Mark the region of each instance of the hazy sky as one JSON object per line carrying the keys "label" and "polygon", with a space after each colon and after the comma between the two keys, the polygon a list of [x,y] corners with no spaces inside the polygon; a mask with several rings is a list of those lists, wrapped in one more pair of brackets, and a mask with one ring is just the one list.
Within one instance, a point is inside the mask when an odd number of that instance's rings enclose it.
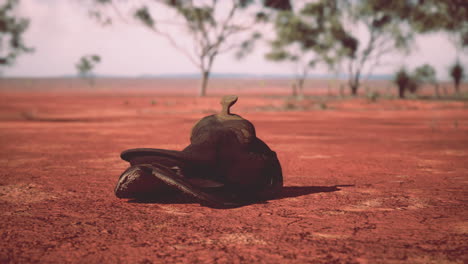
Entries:
{"label": "hazy sky", "polygon": [[[74,65],[83,54],[100,54],[103,60],[96,70],[96,74],[135,76],[146,74],[195,73],[199,72],[186,58],[175,50],[163,39],[151,33],[146,29],[137,25],[119,24],[108,27],[102,27],[90,19],[85,8],[78,6],[77,1],[61,0],[22,0],[18,13],[31,19],[31,25],[25,36],[26,43],[36,49],[35,53],[21,56],[14,65],[3,72],[7,76],[54,76],[76,74]],[[423,63],[428,63],[436,67],[439,77],[446,78],[448,66],[455,60],[455,50],[444,34],[434,34],[417,38],[417,45],[410,56],[392,55],[394,63],[388,67],[375,69],[373,73],[390,73],[405,63],[410,69]],[[221,54],[215,62],[213,71],[220,73],[282,74],[291,73],[291,67],[286,64],[281,64],[265,61],[263,55],[267,50],[266,46],[261,45],[248,57],[240,61],[235,58],[233,53]],[[190,43],[190,39],[186,38],[182,35],[177,38],[182,42]],[[324,69],[318,69],[312,72],[316,74],[326,73]],[[467,61],[465,56],[462,61]]]}

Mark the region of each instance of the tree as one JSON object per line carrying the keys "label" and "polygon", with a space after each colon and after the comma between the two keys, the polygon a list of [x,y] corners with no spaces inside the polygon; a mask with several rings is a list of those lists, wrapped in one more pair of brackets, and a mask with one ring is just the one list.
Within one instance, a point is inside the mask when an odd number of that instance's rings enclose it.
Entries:
{"label": "tree", "polygon": [[426,83],[434,85],[436,97],[440,96],[439,90],[439,86],[438,82],[436,78],[436,72],[434,68],[427,64],[417,67],[412,73],[408,73],[404,67],[399,69],[395,74],[394,79],[394,83],[398,86],[399,94],[399,98],[405,98],[405,92],[408,91],[414,94],[418,90],[421,85]]}
{"label": "tree", "polygon": [[298,32],[305,29],[310,30],[307,24],[305,24],[299,16],[290,11],[288,12],[282,12],[276,17],[275,22],[276,37],[277,39],[270,42],[272,50],[265,55],[266,59],[278,62],[288,61],[294,65],[294,70],[295,78],[293,86],[293,96],[303,97],[303,87],[310,68],[314,67],[316,61],[312,52],[299,42],[297,40],[308,35]]}
{"label": "tree", "polygon": [[101,59],[100,56],[96,55],[89,55],[81,57],[79,61],[75,66],[78,72],[78,75],[82,78],[89,81],[90,86],[94,86],[94,77],[93,70],[98,63],[100,63]]}
{"label": "tree", "polygon": [[34,50],[31,48],[26,46],[23,40],[23,35],[26,31],[29,25],[29,20],[24,18],[17,17],[13,12],[20,0],[7,0],[4,4],[0,5],[0,66],[8,66],[14,63],[15,59],[21,54],[31,52]]}
{"label": "tree", "polygon": [[454,65],[451,66],[450,70],[450,74],[453,80],[456,93],[459,94],[460,92],[460,84],[461,82],[464,78],[464,69],[462,65],[460,64],[459,60],[457,60]]}
{"label": "tree", "polygon": [[[232,0],[228,1],[208,0],[193,1],[171,0],[155,0],[151,1],[140,1],[138,6],[134,8],[130,8],[130,16],[153,33],[164,38],[178,51],[187,57],[192,64],[198,68],[201,73],[202,80],[199,92],[199,96],[205,96],[208,83],[213,65],[218,55],[228,52],[246,45],[245,43],[238,41],[237,37],[243,33],[249,32],[255,24],[255,16],[238,16],[243,12],[245,15],[247,9],[255,1],[247,0]],[[175,24],[182,27],[188,36],[192,39],[190,48],[186,47],[174,36],[180,32],[171,32],[167,30],[168,24]],[[118,0],[94,0],[98,8],[112,8],[119,17],[126,17],[125,13],[121,11]],[[175,14],[175,21],[164,21],[153,14],[152,10],[163,7],[169,10]],[[111,23],[111,17],[103,18],[102,12],[98,10],[93,10],[93,15],[107,23]]]}
{"label": "tree", "polygon": [[[397,15],[385,8],[388,3],[400,2],[398,1],[363,0],[361,1],[349,1],[345,8],[341,21],[346,31],[351,33],[353,39],[357,40],[356,47],[356,52],[351,53],[347,56],[342,57],[342,61],[347,69],[348,77],[348,84],[351,90],[352,95],[357,95],[362,76],[366,71],[369,76],[373,69],[383,64],[382,59],[384,56],[401,51],[407,51],[413,37],[412,31],[407,28]],[[367,38],[357,37],[360,30],[366,32]]]}
{"label": "tree", "polygon": [[426,83],[429,84],[433,85],[435,89],[435,93],[436,97],[440,97],[439,86],[436,76],[436,72],[434,68],[430,65],[428,64],[424,64],[424,65],[417,67],[414,72],[414,77],[416,81],[420,84]]}
{"label": "tree", "polygon": [[[300,8],[293,8],[286,10],[282,10],[275,16],[274,25],[276,36],[275,40],[270,41],[271,51],[266,54],[266,58],[273,61],[283,62],[286,61],[294,64],[295,68],[295,82],[293,86],[293,94],[303,97],[303,85],[310,69],[314,67],[317,63],[323,63],[333,68],[336,61],[336,56],[351,55],[355,50],[355,41],[351,36],[347,35],[338,19],[339,10],[338,3],[334,1],[321,0],[313,3],[307,3]],[[335,53],[332,57],[333,50]]]}
{"label": "tree", "polygon": [[407,72],[405,68],[400,68],[395,75],[394,80],[395,83],[398,87],[399,94],[399,98],[405,98],[405,92],[408,88],[409,85],[411,81],[411,77]]}
{"label": "tree", "polygon": [[[348,0],[321,0],[307,3],[301,13],[311,16],[306,20],[319,30],[313,31],[306,27],[292,26],[287,29],[287,33],[294,32],[293,39],[301,43],[302,47],[312,47],[317,48],[320,55],[330,68],[337,72],[346,71],[348,76],[348,84],[353,95],[357,95],[362,77],[366,72],[369,76],[373,69],[381,65],[384,56],[400,51],[407,51],[411,42],[413,33],[406,24],[409,22],[402,22],[399,15],[389,8],[389,3],[406,1],[362,0],[358,1]],[[284,56],[281,51],[275,59],[294,59],[296,56]],[[328,46],[322,44],[324,39]],[[362,31],[366,36],[362,38]]]}
{"label": "tree", "polygon": [[397,84],[399,93],[399,98],[403,99],[404,97],[405,99],[405,92],[408,91],[412,93],[416,92],[419,86],[418,80],[416,78],[414,74],[412,74],[408,73],[406,69],[404,67],[399,69],[396,73],[394,77],[394,83]]}
{"label": "tree", "polygon": [[397,15],[400,19],[408,22],[412,29],[419,33],[424,33],[440,31],[447,32],[454,36],[455,36],[455,43],[457,48],[464,48],[468,47],[468,2],[464,0],[419,0],[415,1],[409,0],[403,1],[381,1],[382,8]]}
{"label": "tree", "polygon": [[[454,78],[455,88],[458,94],[460,81],[463,77],[463,69],[458,63],[458,53],[468,47],[468,1],[464,0],[407,0],[403,1],[380,1],[381,8],[392,14],[408,24],[414,32],[421,33],[444,32],[449,34],[450,38],[456,49],[457,55],[457,63],[450,68],[452,78]],[[455,77],[452,74],[454,74],[461,77]]]}

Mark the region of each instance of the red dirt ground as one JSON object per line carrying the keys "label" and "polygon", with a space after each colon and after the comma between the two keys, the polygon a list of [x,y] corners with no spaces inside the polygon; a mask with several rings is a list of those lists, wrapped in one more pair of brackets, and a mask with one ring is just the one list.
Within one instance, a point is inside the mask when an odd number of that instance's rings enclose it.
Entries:
{"label": "red dirt ground", "polygon": [[323,111],[324,99],[311,99],[288,105],[281,96],[242,95],[233,110],[253,122],[259,136],[277,152],[283,168],[285,186],[282,195],[274,200],[233,209],[211,209],[195,203],[138,203],[117,199],[112,192],[119,175],[128,165],[118,157],[122,150],[138,147],[181,149],[188,144],[190,129],[197,120],[219,108],[219,96],[200,98],[178,95],[163,95],[149,91],[44,91],[14,92],[3,89],[0,94],[0,263],[333,263],[468,263],[468,103],[458,101],[420,101],[382,100],[372,104],[365,99],[328,100]]}

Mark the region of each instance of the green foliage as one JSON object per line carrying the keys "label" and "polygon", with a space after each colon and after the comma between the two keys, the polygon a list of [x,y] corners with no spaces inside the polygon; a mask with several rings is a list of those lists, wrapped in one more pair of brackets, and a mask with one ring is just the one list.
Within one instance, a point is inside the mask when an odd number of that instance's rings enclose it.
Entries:
{"label": "green foliage", "polygon": [[418,90],[421,85],[425,84],[429,84],[433,85],[435,89],[435,93],[436,97],[440,97],[439,90],[439,84],[436,75],[436,71],[430,64],[425,64],[418,67],[411,73],[409,73],[403,68],[397,71],[394,78],[394,82],[398,85],[400,97],[403,98],[405,91],[410,91],[408,92],[414,93]]}
{"label": "green foliage", "polygon": [[251,0],[239,0],[239,5],[241,8],[245,8],[252,4],[255,1]]}
{"label": "green foliage", "polygon": [[425,83],[431,84],[435,86],[436,86],[436,92],[438,97],[438,82],[436,76],[436,72],[434,68],[430,65],[426,64],[423,65],[416,68],[413,74],[413,78],[418,86]]}
{"label": "green foliage", "polygon": [[[394,8],[399,5],[404,5],[404,1],[393,1],[371,0],[363,0],[351,8],[351,15],[354,21],[363,23],[367,28],[369,32],[371,40],[374,40],[374,44],[378,38],[387,38],[395,49],[407,49],[413,38],[413,33],[407,26],[406,22],[401,20],[401,14],[396,13],[390,8]],[[375,50],[375,46],[371,48]]]}
{"label": "green foliage", "polygon": [[358,36],[353,36],[357,43],[351,44],[356,46],[356,52],[347,56],[343,56],[339,59],[347,64],[349,78],[348,82],[353,95],[357,94],[361,78],[366,70],[369,75],[373,69],[381,64],[382,58],[386,55],[399,51],[408,52],[413,39],[413,33],[407,25],[407,22],[401,20],[400,15],[392,9],[405,5],[404,1],[363,0],[359,1],[349,1],[342,18],[342,23],[348,23],[353,26],[363,28],[367,33],[368,39],[358,39]]}
{"label": "green foliage", "polygon": [[141,7],[135,11],[134,15],[135,19],[139,20],[142,23],[146,26],[151,28],[154,27],[155,23],[155,22],[146,6],[143,6]]}
{"label": "green foliage", "polygon": [[[238,39],[233,43],[232,39],[238,37],[240,33],[252,31],[253,21],[268,21],[268,16],[257,9],[255,17],[250,17],[252,22],[240,17],[238,13],[246,11],[248,7],[257,2],[253,0],[242,0],[222,1],[218,0],[204,1],[171,0],[139,1],[129,10],[122,11],[121,7],[129,6],[117,0],[90,0],[96,3],[90,12],[91,16],[96,19],[102,24],[110,24],[113,20],[104,12],[107,8],[113,16],[128,22],[125,16],[130,11],[132,18],[157,35],[164,38],[178,51],[188,58],[192,64],[200,70],[201,78],[200,96],[205,96],[208,81],[213,63],[219,54],[235,49],[240,49],[237,56],[242,57],[253,49],[255,41],[261,37],[258,33],[252,34],[243,41]],[[189,45],[193,45],[189,49],[185,43],[180,43],[176,33],[162,26],[167,24],[173,24],[186,31],[192,39]],[[152,10],[161,6],[166,7],[176,14],[171,21],[163,21],[152,14]],[[219,7],[228,1],[227,9]]]}
{"label": "green foliage", "polygon": [[216,26],[216,22],[214,18],[213,13],[214,9],[212,7],[204,6],[203,7],[191,6],[183,7],[185,6],[180,6],[176,8],[178,12],[182,15],[187,23],[189,29],[194,32],[204,31],[209,26]]}
{"label": "green foliage", "polygon": [[31,52],[34,50],[31,48],[26,46],[23,40],[23,35],[26,31],[29,25],[29,20],[24,18],[19,18],[14,14],[14,10],[20,1],[16,0],[7,0],[4,4],[0,5],[0,66],[7,66],[12,64],[15,60],[18,55],[25,53]]}
{"label": "green foliage", "polygon": [[333,1],[321,0],[307,3],[298,10],[287,9],[274,13],[274,18],[273,23],[276,34],[276,38],[270,42],[271,50],[265,55],[266,59],[277,62],[288,61],[295,64],[298,72],[296,72],[296,84],[301,94],[303,84],[309,69],[314,67],[320,63],[326,64],[332,69],[341,56],[353,56],[357,47],[357,41],[345,31],[340,20],[341,11],[339,7],[338,1]]}
{"label": "green foliage", "polygon": [[101,61],[101,57],[97,55],[91,55],[91,61],[96,62],[94,63],[99,63]]}
{"label": "green foliage", "polygon": [[101,57],[97,55],[89,55],[81,57],[77,64],[75,66],[77,70],[80,77],[85,79],[89,79],[91,86],[93,83],[93,76],[92,72],[97,64],[101,62]]}
{"label": "green foliage", "polygon": [[367,99],[371,102],[373,103],[377,102],[378,98],[381,96],[379,92],[375,91],[370,91],[372,92],[367,92],[366,95]]}
{"label": "green foliage", "polygon": [[435,93],[436,97],[440,96],[439,90],[439,86],[438,81],[436,75],[436,71],[431,65],[425,64],[424,65],[417,67],[414,72],[414,78],[416,81],[418,85],[426,83],[429,84],[433,85],[435,89]]}
{"label": "green foliage", "polygon": [[272,49],[279,49],[284,48],[290,45],[296,43],[300,44],[302,52],[312,52],[318,55],[323,61],[332,62],[332,58],[328,53],[334,50],[341,55],[352,55],[357,47],[357,41],[350,35],[346,33],[340,21],[340,17],[341,12],[335,1],[329,1],[324,0],[305,4],[302,9],[296,12],[281,12],[276,16],[275,25],[277,36],[276,40],[272,42]]}
{"label": "green foliage", "polygon": [[287,60],[291,55],[287,52],[283,50],[274,50],[276,51],[272,51],[266,54],[266,58],[269,60],[276,61],[280,61]]}
{"label": "green foliage", "polygon": [[333,66],[341,57],[353,57],[357,49],[359,44],[356,38],[349,34],[344,28],[343,17],[344,13],[347,9],[343,6],[340,5],[340,1],[318,1],[316,2],[306,4],[300,12],[303,15],[309,16],[315,18],[312,20],[308,19],[314,28],[310,33],[303,41],[306,48],[313,48],[317,53],[321,55],[324,60],[329,66]]}
{"label": "green foliage", "polygon": [[425,64],[421,66],[420,66],[415,69],[414,75],[416,79],[420,82],[424,83],[428,83],[433,84],[437,82],[436,73],[435,69],[430,65],[429,64]]}
{"label": "green foliage", "polygon": [[[300,58],[305,58],[308,53],[315,56],[308,65],[312,66],[318,63],[324,63],[331,69],[337,70],[344,66],[348,70],[349,84],[353,94],[357,93],[362,75],[365,69],[369,71],[378,65],[385,54],[400,50],[407,51],[412,39],[412,32],[402,23],[399,15],[390,10],[394,2],[405,2],[400,1],[365,0],[354,1],[332,0],[318,0],[305,3],[300,10],[278,12],[274,21],[274,25],[277,37],[271,44],[272,49],[266,56],[267,60],[296,62]],[[369,35],[367,40],[352,34],[361,30],[352,30],[352,27],[365,29]]]}
{"label": "green foliage", "polygon": [[239,59],[243,58],[248,54],[252,52],[255,46],[255,43],[256,39],[253,35],[252,37],[245,40],[240,43],[239,49],[236,53],[236,57]]}
{"label": "green foliage", "polygon": [[422,33],[438,31],[447,31],[456,35],[458,39],[458,43],[464,47],[468,46],[468,1],[464,0],[406,0],[398,1],[366,0],[375,11],[388,13],[399,18],[402,22],[406,22],[411,28],[417,32]]}
{"label": "green foliage", "polygon": [[[245,21],[235,21],[234,16],[256,1],[250,0],[236,0],[230,1],[231,5],[227,11],[228,11],[224,18],[219,18],[218,14],[219,10],[217,6],[221,1],[216,0],[196,3],[191,1],[180,1],[166,1],[166,6],[173,9],[178,14],[186,28],[192,37],[195,52],[191,53],[183,49],[178,45],[177,41],[168,34],[162,33],[156,28],[156,32],[168,38],[172,45],[185,54],[191,61],[195,65],[200,69],[202,76],[202,80],[200,90],[200,96],[205,96],[208,81],[214,60],[219,54],[234,48],[238,48],[239,50],[236,55],[240,58],[253,50],[255,41],[260,38],[260,33],[254,33],[242,41],[238,44],[231,43],[230,39],[239,33],[251,31],[251,26],[246,26]],[[268,19],[257,12],[257,16],[254,20]],[[140,18],[143,22],[148,21],[148,19],[144,20]]]}
{"label": "green foliage", "polygon": [[444,31],[449,31],[459,36],[459,43],[463,46],[468,46],[468,2],[463,0],[426,0],[424,4],[418,5],[415,8],[415,12],[410,18],[413,25],[419,32]]}

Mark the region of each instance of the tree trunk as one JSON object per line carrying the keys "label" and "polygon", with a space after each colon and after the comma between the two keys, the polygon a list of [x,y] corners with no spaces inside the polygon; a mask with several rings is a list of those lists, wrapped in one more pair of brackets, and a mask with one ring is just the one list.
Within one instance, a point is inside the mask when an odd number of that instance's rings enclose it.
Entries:
{"label": "tree trunk", "polygon": [[400,99],[404,99],[405,97],[405,88],[406,87],[402,86],[397,87],[399,88],[399,97]]}
{"label": "tree trunk", "polygon": [[358,85],[359,84],[353,82],[351,85],[350,83],[351,93],[354,97],[355,96],[357,95]]}
{"label": "tree trunk", "polygon": [[303,89],[305,79],[303,78],[299,78],[298,81],[298,99],[303,99],[304,96]]}
{"label": "tree trunk", "polygon": [[293,97],[297,97],[297,84],[295,83],[293,83],[292,88],[292,95]]}
{"label": "tree trunk", "polygon": [[91,76],[92,77],[89,77],[88,81],[91,88],[94,87],[95,83],[95,78]]}
{"label": "tree trunk", "polygon": [[444,92],[444,96],[448,96],[449,93],[446,85],[443,85],[442,87]]}
{"label": "tree trunk", "polygon": [[436,98],[440,98],[439,84],[435,83],[437,84],[434,84]]}
{"label": "tree trunk", "polygon": [[204,97],[206,95],[206,91],[208,83],[210,72],[208,71],[202,71],[202,81],[200,89],[199,94],[200,97]]}
{"label": "tree trunk", "polygon": [[349,81],[349,85],[351,89],[351,94],[352,96],[356,96],[358,94],[358,90],[360,83],[359,84],[360,76],[360,71],[357,72],[353,75],[355,76],[350,77],[351,79]]}
{"label": "tree trunk", "polygon": [[455,92],[457,95],[460,93],[460,80],[455,80],[454,82]]}

